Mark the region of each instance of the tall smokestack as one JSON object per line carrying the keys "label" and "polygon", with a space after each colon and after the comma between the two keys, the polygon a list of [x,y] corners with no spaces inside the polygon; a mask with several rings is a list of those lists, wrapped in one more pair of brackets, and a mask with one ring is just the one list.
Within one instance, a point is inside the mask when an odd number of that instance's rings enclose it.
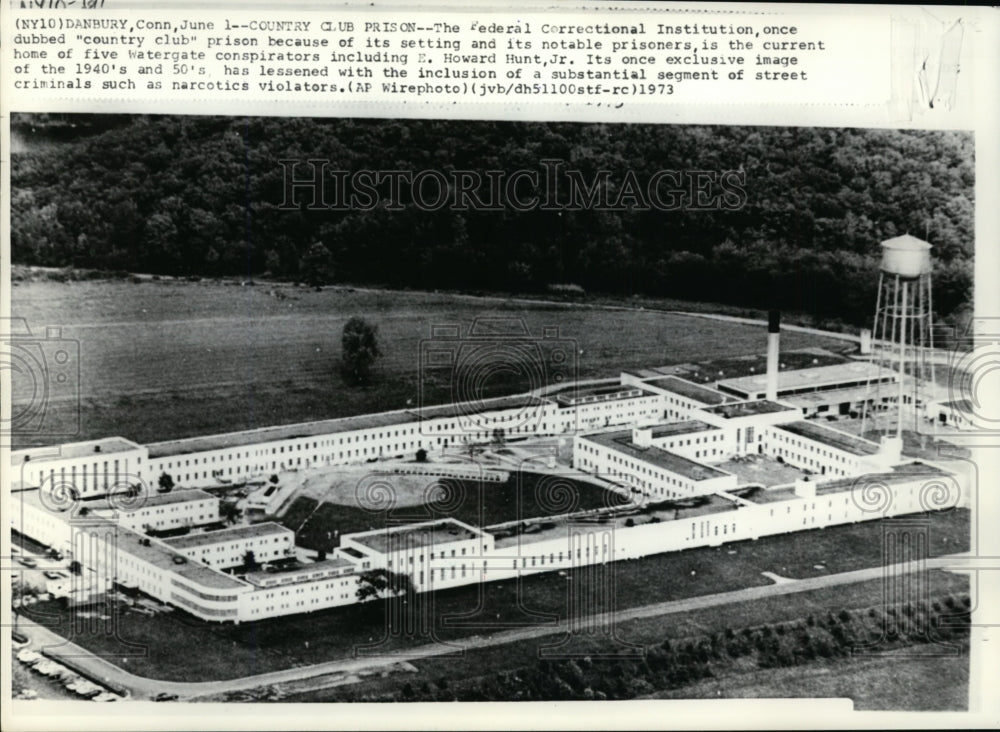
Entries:
{"label": "tall smokestack", "polygon": [[777,400],[779,356],[780,311],[770,309],[768,319],[767,373],[765,398],[772,401]]}

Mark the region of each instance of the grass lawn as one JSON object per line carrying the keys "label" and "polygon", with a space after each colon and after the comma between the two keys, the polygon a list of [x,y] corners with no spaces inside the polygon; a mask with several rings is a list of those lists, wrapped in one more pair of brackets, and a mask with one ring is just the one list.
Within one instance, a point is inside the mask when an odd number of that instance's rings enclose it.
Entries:
{"label": "grass lawn", "polygon": [[[143,442],[375,412],[453,400],[450,380],[433,379],[428,393],[420,394],[418,366],[421,342],[430,338],[434,324],[459,324],[465,333],[477,317],[521,319],[533,335],[557,325],[561,338],[573,341],[580,377],[613,376],[623,369],[762,353],[765,341],[765,328],[651,311],[601,309],[553,304],[526,304],[499,297],[481,298],[449,294],[280,287],[267,286],[241,287],[235,283],[162,281],[133,284],[126,281],[59,282],[22,282],[12,289],[12,315],[26,319],[33,333],[45,333],[46,326],[61,326],[61,337],[79,349],[79,372],[71,370],[74,383],[48,405],[49,443],[119,434]],[[383,353],[377,383],[369,388],[346,388],[337,373],[342,326],[357,314],[378,326]],[[519,392],[541,385],[517,381],[502,369],[482,383],[482,397]],[[840,347],[841,340],[790,332],[783,334],[783,348]],[[15,379],[13,397],[16,402],[30,385]]]}
{"label": "grass lawn", "polygon": [[[728,605],[659,617],[628,621],[617,626],[618,637],[632,644],[646,646],[672,640],[703,636],[731,629],[737,630],[773,623],[803,619],[811,615],[818,618],[845,609],[866,608],[879,605],[882,591],[881,582],[877,580],[746,602],[738,606]],[[459,680],[493,676],[538,662],[540,645],[553,642],[553,637],[470,650],[458,657],[442,657],[412,662],[418,673],[366,680],[354,685],[314,691],[285,698],[288,702],[364,701],[395,692],[406,682],[418,689],[422,684],[438,684],[442,678],[453,684]],[[747,678],[732,677],[733,691],[729,693],[730,677],[719,679],[717,684],[703,683],[664,692],[663,698],[691,698],[705,696],[743,696],[803,696],[808,694],[784,693],[740,693],[741,685],[750,685],[756,673]],[[932,597],[967,593],[970,587],[966,577],[940,571],[928,573],[929,592]],[[578,637],[564,649],[569,653],[588,653],[596,664],[604,662],[602,655],[614,653],[618,647],[603,637]],[[968,657],[967,653],[957,659],[947,657],[948,666],[964,667],[967,678]],[[788,678],[795,678],[796,668],[805,675],[816,670],[811,666],[776,670],[786,672]],[[759,670],[761,674],[779,674],[770,670]]]}
{"label": "grass lawn", "polygon": [[[130,659],[126,667],[155,678],[197,680],[229,678],[354,655],[356,647],[381,640],[387,627],[383,606],[374,603],[232,626],[208,624],[176,612],[152,619],[129,611],[121,618],[119,637],[149,645],[147,658]],[[877,521],[724,545],[658,555],[612,565],[615,579],[614,610],[770,583],[759,573],[770,570],[789,577],[812,576],[878,565],[881,561],[882,527]],[[550,573],[526,578],[457,588],[418,598],[438,639],[448,640],[542,622],[577,611],[592,612],[593,605],[581,605],[570,594],[568,581]],[[960,551],[968,546],[969,513],[964,509],[928,516],[931,555]],[[114,638],[98,629],[72,638],[77,643],[115,658]],[[428,643],[431,638],[424,632],[387,636],[381,651]],[[51,602],[31,607],[51,611]]]}
{"label": "grass lawn", "polygon": [[[318,506],[315,499],[305,496],[296,498],[279,522],[296,532],[296,543],[307,548],[328,550],[335,545],[336,531],[341,534],[384,527],[412,521],[425,521],[451,517],[475,526],[488,526],[504,522],[616,505],[627,502],[619,496],[596,485],[560,476],[555,478],[543,474],[521,472],[513,475],[503,484],[450,479],[427,478],[434,484],[440,484],[448,489],[440,493],[440,500],[398,508],[386,513],[376,514],[355,505],[325,502]],[[386,480],[391,482],[393,476],[386,476]]]}
{"label": "grass lawn", "polygon": [[968,709],[969,660],[967,653],[962,655],[927,658],[911,658],[902,663],[898,657],[859,657],[820,661],[790,668],[772,669],[757,669],[744,674],[734,674],[706,680],[678,689],[667,690],[647,697],[655,699],[756,698],[851,698],[857,711],[960,711]]}

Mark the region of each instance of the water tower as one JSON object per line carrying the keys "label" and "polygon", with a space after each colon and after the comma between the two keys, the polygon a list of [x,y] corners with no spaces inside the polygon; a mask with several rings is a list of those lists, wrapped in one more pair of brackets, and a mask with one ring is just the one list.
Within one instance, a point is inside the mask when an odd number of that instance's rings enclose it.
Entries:
{"label": "water tower", "polygon": [[931,270],[930,244],[908,234],[882,241],[882,257],[872,336],[872,364],[897,371],[898,384],[891,386],[881,383],[881,379],[875,379],[874,394],[869,380],[868,397],[874,397],[875,406],[881,405],[884,396],[895,400],[898,411],[895,437],[901,441],[904,423],[916,432],[918,416],[917,404],[924,399],[923,394],[934,385],[933,361],[928,355],[928,349],[933,350]]}

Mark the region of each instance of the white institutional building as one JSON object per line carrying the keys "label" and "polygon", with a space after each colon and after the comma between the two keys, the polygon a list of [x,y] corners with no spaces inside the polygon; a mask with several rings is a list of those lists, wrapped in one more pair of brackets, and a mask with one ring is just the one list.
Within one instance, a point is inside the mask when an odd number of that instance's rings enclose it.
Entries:
{"label": "white institutional building", "polygon": [[[406,574],[419,592],[612,561],[933,509],[923,501],[927,486],[945,484],[956,496],[964,495],[954,475],[936,466],[903,458],[897,438],[877,444],[808,419],[817,404],[839,405],[855,400],[862,381],[895,377],[868,365],[850,363],[725,381],[711,387],[657,371],[630,373],[598,386],[564,387],[554,392],[284,426],[143,445],[119,437],[12,452],[11,528],[80,562],[85,580],[103,589],[117,585],[139,590],[205,620],[244,622],[356,603],[359,575],[377,569]],[[499,428],[508,438],[568,435],[573,439],[573,469],[620,485],[636,505],[674,501],[672,509],[647,522],[636,512],[608,510],[600,521],[561,517],[532,532],[488,531],[449,518],[344,535],[332,557],[311,563],[298,561],[288,570],[232,573],[250,551],[261,564],[296,557],[295,533],[275,523],[204,530],[220,524],[218,500],[202,489],[266,477],[281,471],[363,463],[471,443],[488,443]],[[765,455],[809,474],[807,478],[754,491],[719,464],[752,455]],[[164,473],[177,484],[172,493],[157,494],[155,487]],[[187,528],[185,535],[155,539],[156,532]],[[128,497],[129,486],[154,486]],[[879,501],[872,502],[872,485],[879,486]],[[777,354],[776,326],[770,346]]]}

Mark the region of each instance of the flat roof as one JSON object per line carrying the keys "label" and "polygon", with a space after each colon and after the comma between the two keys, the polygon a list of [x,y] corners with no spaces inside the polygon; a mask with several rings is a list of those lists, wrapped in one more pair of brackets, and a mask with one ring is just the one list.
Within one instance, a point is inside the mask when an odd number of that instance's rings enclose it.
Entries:
{"label": "flat roof", "polygon": [[696,420],[685,420],[675,422],[658,424],[651,427],[651,434],[654,439],[678,435],[689,434],[720,429],[719,427]]}
{"label": "flat roof", "polygon": [[786,424],[777,425],[778,428],[796,435],[860,456],[876,454],[880,448],[877,444],[853,435],[833,429],[817,423],[803,420]]}
{"label": "flat roof", "polygon": [[647,447],[635,445],[632,441],[632,430],[583,435],[583,438],[623,454],[654,465],[696,481],[718,478],[729,474],[669,451],[653,446]]}
{"label": "flat roof", "polygon": [[829,389],[785,395],[781,399],[798,406],[812,406],[843,403],[853,403],[875,398],[876,394],[869,394],[868,388],[864,386]]}
{"label": "flat roof", "polygon": [[485,411],[498,411],[543,405],[543,400],[530,394],[522,394],[488,399],[471,403],[467,402],[461,403],[427,406],[414,410],[408,410],[412,421],[454,417],[465,417]]}
{"label": "flat roof", "polygon": [[206,451],[245,447],[276,441],[297,439],[416,422],[414,415],[405,409],[400,411],[267,427],[251,430],[181,439],[148,444],[149,458],[160,458]]}
{"label": "flat roof", "polygon": [[149,458],[159,458],[207,451],[246,447],[272,442],[330,435],[363,430],[417,423],[421,420],[465,416],[488,410],[518,409],[542,404],[543,400],[531,395],[524,394],[488,399],[471,403],[449,404],[332,419],[267,427],[236,432],[205,436],[199,436],[148,444]]}
{"label": "flat roof", "polygon": [[708,387],[674,376],[667,376],[645,382],[654,387],[686,397],[707,405],[719,405],[735,399]]}
{"label": "flat roof", "polygon": [[840,478],[817,483],[817,495],[839,492],[852,488],[860,481],[867,483],[883,483],[890,486],[908,483],[914,480],[919,480],[930,476],[951,475],[951,473],[930,465],[914,462],[906,465],[900,470],[895,467],[891,472],[867,474],[861,477],[847,478]]}
{"label": "flat roof", "polygon": [[305,578],[317,573],[324,573],[346,569],[353,569],[355,565],[348,561],[339,557],[328,559],[308,564],[300,564],[288,569],[276,568],[272,571],[262,571],[252,572],[245,575],[246,580],[256,584],[266,580],[277,578],[291,580]]}
{"label": "flat roof", "polygon": [[[140,499],[141,503],[135,509],[153,506],[162,506],[210,499],[218,500],[214,495],[199,489],[182,489],[166,493],[151,493]],[[84,504],[90,502],[107,504],[107,496],[84,499]]]}
{"label": "flat roof", "polygon": [[387,529],[342,536],[377,552],[384,554],[392,549],[416,546],[432,546],[468,540],[483,536],[483,532],[453,519],[444,519],[434,522],[398,527],[387,527]]}
{"label": "flat roof", "polygon": [[170,546],[181,549],[203,546],[264,536],[292,534],[294,537],[294,532],[274,522],[266,522],[247,526],[242,526],[163,539],[161,541]]}
{"label": "flat roof", "polygon": [[561,408],[602,401],[614,401],[652,396],[656,394],[640,385],[615,383],[577,387],[571,386],[557,392],[549,392],[546,396]]}
{"label": "flat roof", "polygon": [[[103,525],[114,531],[116,539],[115,548],[172,573],[202,586],[225,590],[237,590],[247,587],[246,583],[225,574],[217,570],[189,559],[157,539],[145,536],[118,523],[91,513],[80,528],[85,529],[92,526]],[[13,493],[10,499],[23,501],[27,504],[50,511],[55,517],[68,522],[71,517],[71,511],[61,512],[53,511],[40,501],[38,489]],[[148,539],[149,545],[144,544]]]}
{"label": "flat roof", "polygon": [[[661,509],[654,508],[647,514],[624,511],[613,517],[607,515],[606,520],[595,520],[586,524],[596,527],[606,526],[617,531],[630,529],[627,522],[631,519],[636,527],[650,523],[655,516],[659,523],[668,523],[701,516],[737,510],[739,504],[723,494],[709,494],[690,499],[681,499],[675,502],[665,502]],[[497,550],[503,550],[515,547],[527,547],[534,543],[563,538],[569,538],[581,531],[581,522],[580,518],[568,519],[563,518],[551,520],[541,519],[533,524],[554,524],[546,528],[496,537],[494,545]],[[671,503],[688,504],[673,507]]]}
{"label": "flat roof", "polygon": [[[834,387],[842,383],[873,379],[896,379],[896,372],[881,365],[866,361],[852,361],[852,362],[792,370],[778,371],[778,393],[788,390],[813,387],[819,389]],[[720,380],[717,385],[751,396],[766,391],[767,379],[766,373]]]}
{"label": "flat roof", "polygon": [[36,462],[53,460],[72,459],[88,456],[98,456],[125,452],[142,449],[140,445],[124,438],[114,436],[95,440],[42,447],[28,448],[11,452],[11,458],[12,464],[17,464],[29,459]]}
{"label": "flat roof", "polygon": [[634,369],[625,369],[622,373],[643,379],[648,379],[663,376],[660,372],[651,368],[638,368]]}
{"label": "flat roof", "polygon": [[705,407],[703,411],[721,416],[727,419],[738,418],[757,415],[776,413],[786,411],[797,411],[795,407],[761,399],[757,400],[734,402],[711,407]]}
{"label": "flat roof", "polygon": [[743,496],[744,500],[757,504],[766,504],[791,500],[796,498],[794,487],[786,484],[781,486],[771,487],[749,494]]}
{"label": "flat roof", "polygon": [[[149,547],[139,543],[138,539],[145,538],[138,533],[119,527],[119,532],[127,532],[128,535],[120,535],[117,548],[128,552],[161,568],[170,570],[175,574],[196,584],[222,590],[237,590],[249,587],[246,583],[187,557],[158,542],[159,540],[151,539]],[[175,561],[175,557],[185,560],[179,563]]]}
{"label": "flat roof", "polygon": [[589,379],[583,382],[576,381],[556,386],[547,387],[544,391],[543,396],[550,398],[566,392],[579,393],[584,389],[593,388],[601,389],[610,387],[619,388],[634,388],[630,385],[622,383],[619,377],[608,377],[606,378]]}

